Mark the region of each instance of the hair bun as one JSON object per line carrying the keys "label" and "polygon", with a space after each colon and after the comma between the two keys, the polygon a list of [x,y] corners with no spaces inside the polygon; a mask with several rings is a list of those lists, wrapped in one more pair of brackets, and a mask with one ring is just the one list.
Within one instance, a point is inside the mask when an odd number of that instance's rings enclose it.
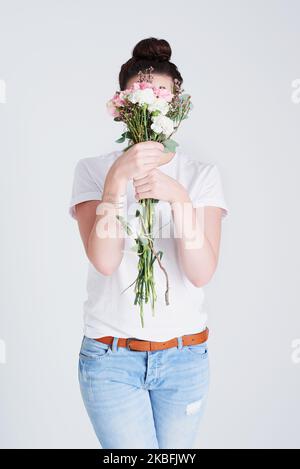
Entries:
{"label": "hair bun", "polygon": [[167,41],[163,39],[158,39],[153,37],[149,37],[151,38],[144,39],[137,43],[133,50],[132,55],[135,59],[140,60],[148,60],[165,61],[169,61],[171,57],[172,51],[170,45]]}

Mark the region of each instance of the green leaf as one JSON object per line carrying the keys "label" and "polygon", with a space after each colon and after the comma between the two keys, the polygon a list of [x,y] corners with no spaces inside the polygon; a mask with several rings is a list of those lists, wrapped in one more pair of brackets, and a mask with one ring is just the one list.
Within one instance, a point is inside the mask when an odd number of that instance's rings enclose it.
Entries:
{"label": "green leaf", "polygon": [[129,139],[131,138],[131,134],[130,131],[126,130],[126,131],[122,133],[120,138],[115,141],[117,143],[122,143],[126,140],[124,139]]}
{"label": "green leaf", "polygon": [[176,148],[178,145],[179,144],[175,141],[171,139],[168,139],[162,142],[165,148],[164,152],[168,153],[169,152],[176,152]]}
{"label": "green leaf", "polygon": [[130,131],[127,131],[125,137],[128,139],[132,140],[133,138],[133,137]]}
{"label": "green leaf", "polygon": [[155,257],[153,258],[151,263],[150,266],[152,266],[157,259],[158,256],[161,261],[162,255],[163,257],[163,253],[162,251],[158,251],[157,253],[157,257]]}
{"label": "green leaf", "polygon": [[157,254],[161,261],[162,255],[163,257],[163,252],[162,251],[158,251]]}
{"label": "green leaf", "polygon": [[125,137],[123,133],[122,136],[114,142],[118,143],[123,143],[125,141]]}

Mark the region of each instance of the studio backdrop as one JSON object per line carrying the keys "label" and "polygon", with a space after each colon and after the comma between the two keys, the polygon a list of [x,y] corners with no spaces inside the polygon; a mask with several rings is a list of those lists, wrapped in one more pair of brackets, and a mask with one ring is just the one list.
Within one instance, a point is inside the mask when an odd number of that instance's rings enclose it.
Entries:
{"label": "studio backdrop", "polygon": [[299,30],[300,0],[244,0],[154,1],[142,5],[136,0],[129,2],[84,0],[0,0],[0,197],[1,203],[0,388],[0,447],[5,448],[97,448],[98,444],[82,403],[77,378],[78,352],[82,337],[82,304],[86,296],[87,261],[76,223],[68,214],[74,167],[80,158],[100,155],[123,147],[116,142],[122,128],[108,116],[105,104],[117,88],[119,68],[139,40],[151,36],[164,38],[172,44],[174,62],[180,66],[185,88],[192,95],[194,110],[175,136],[180,148],[197,160],[218,165],[230,214],[223,222],[220,260],[216,273],[205,288],[207,312],[209,316],[211,377],[210,393],[198,440],[199,448],[299,448],[300,341],[299,254],[300,93]]}

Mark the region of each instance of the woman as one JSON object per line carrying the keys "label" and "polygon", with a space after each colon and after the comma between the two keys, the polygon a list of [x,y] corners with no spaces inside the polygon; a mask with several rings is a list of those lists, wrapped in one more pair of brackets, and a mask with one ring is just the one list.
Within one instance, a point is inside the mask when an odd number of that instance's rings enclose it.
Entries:
{"label": "woman", "polygon": [[[108,154],[80,159],[76,167],[69,213],[77,220],[89,265],[87,288],[88,297],[84,304],[85,318],[84,334],[79,357],[79,382],[84,403],[102,448],[193,448],[208,392],[209,371],[206,316],[203,306],[204,295],[202,287],[213,277],[218,261],[222,219],[227,213],[219,171],[216,165],[198,161],[181,151],[165,153],[162,143],[148,141],[134,145],[126,151],[113,151]],[[132,288],[127,288],[137,276],[137,254],[130,251],[131,243],[116,216],[124,207],[125,199],[128,211],[137,208],[138,199],[149,198],[159,199],[156,209],[160,219],[159,232],[167,226],[172,227],[167,236],[156,236],[155,247],[163,252],[163,261],[169,276],[170,290],[170,305],[164,304],[165,277],[156,262],[155,273],[157,297],[154,317],[145,304],[144,313],[145,325],[142,329]],[[120,90],[128,88],[138,79],[138,71],[153,67],[153,85],[163,87],[172,92],[175,79],[183,81],[177,67],[170,61],[171,49],[168,41],[149,38],[138,42],[133,51],[133,57],[122,66],[119,76]],[[105,227],[104,219],[112,225],[114,234],[102,236],[98,233]],[[192,229],[187,234],[184,228],[188,226]]]}

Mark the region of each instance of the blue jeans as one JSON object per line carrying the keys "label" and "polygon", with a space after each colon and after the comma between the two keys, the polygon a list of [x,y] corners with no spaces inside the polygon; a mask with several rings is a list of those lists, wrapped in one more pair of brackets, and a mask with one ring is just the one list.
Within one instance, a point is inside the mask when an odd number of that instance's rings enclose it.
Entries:
{"label": "blue jeans", "polygon": [[80,388],[84,404],[102,448],[117,449],[139,448],[148,449],[162,448],[169,449],[179,448],[184,449],[194,447],[207,396],[209,377],[209,364],[207,343],[188,346],[182,346],[182,337],[179,337],[179,346],[159,351],[144,352],[130,350],[123,347],[117,347],[117,337],[111,346],[84,336],[80,350],[78,372]]}

